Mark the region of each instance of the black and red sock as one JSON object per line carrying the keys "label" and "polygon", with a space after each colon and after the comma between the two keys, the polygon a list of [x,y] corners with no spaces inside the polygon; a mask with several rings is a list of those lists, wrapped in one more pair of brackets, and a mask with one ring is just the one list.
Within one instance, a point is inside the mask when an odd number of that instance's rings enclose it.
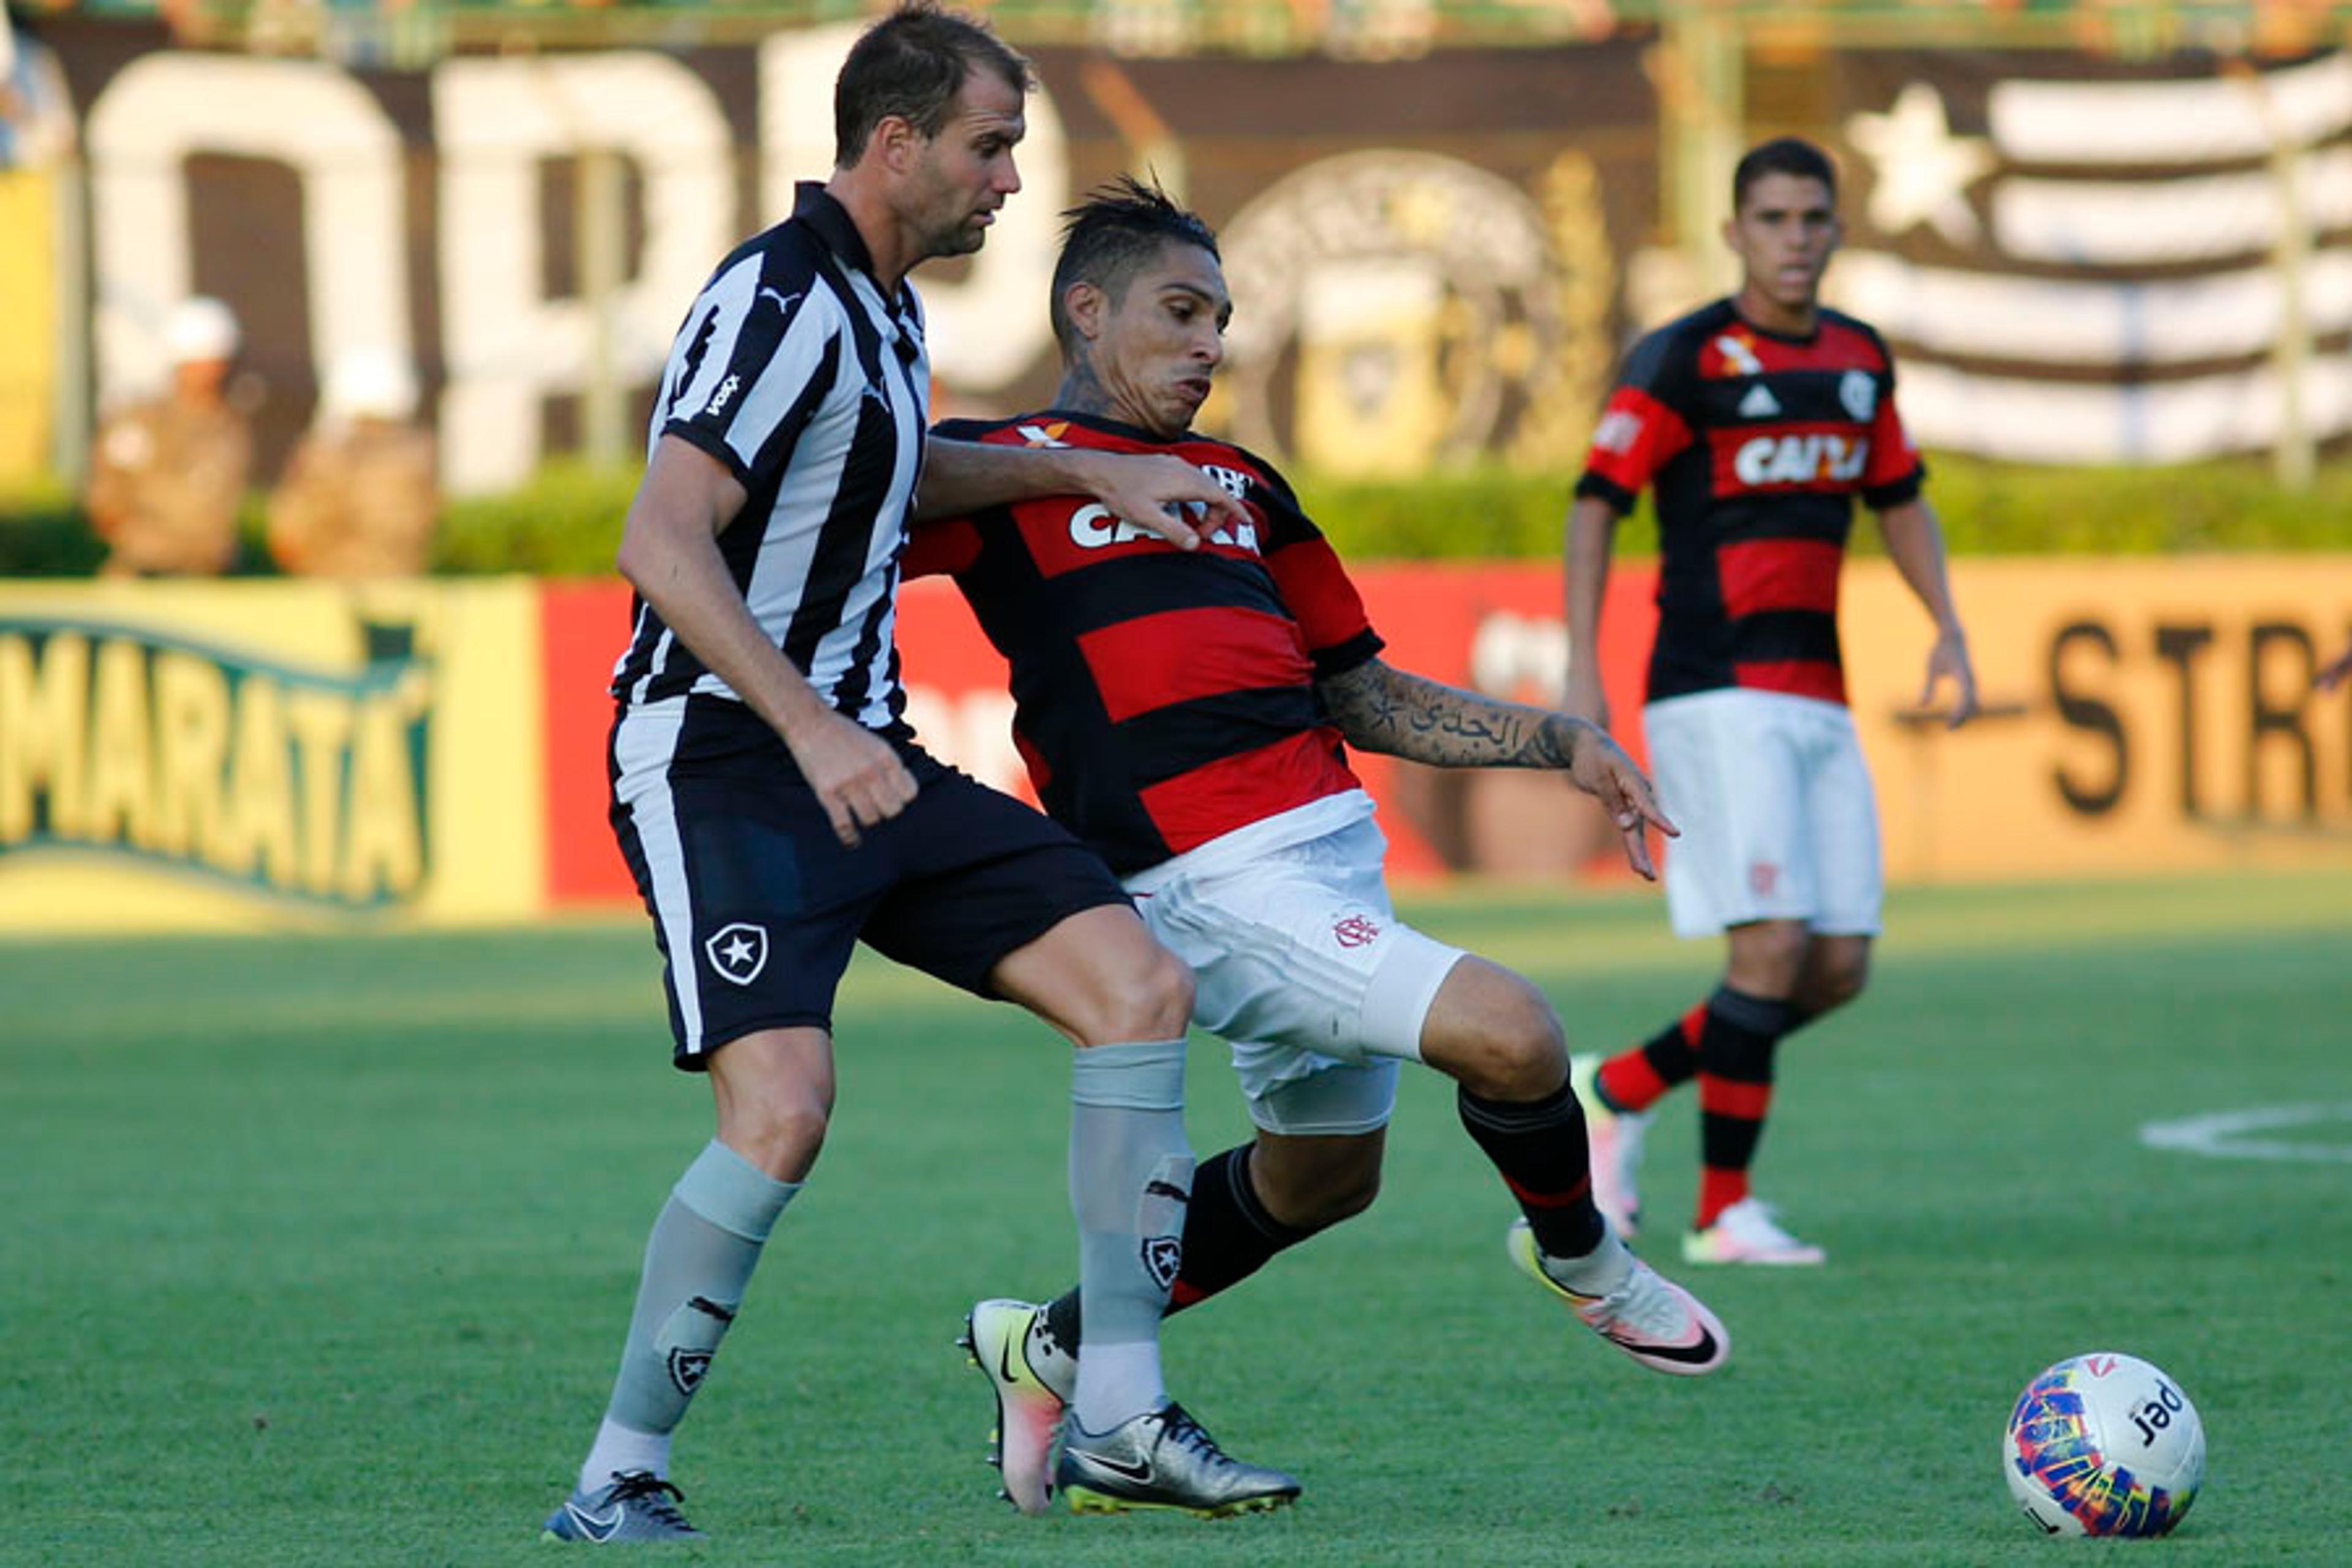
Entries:
{"label": "black and red sock", "polygon": [[[1255,1273],[1279,1252],[1311,1237],[1317,1230],[1286,1225],[1269,1214],[1259,1199],[1248,1175],[1252,1144],[1231,1148],[1200,1163],[1196,1170],[1182,1237],[1181,1261],[1167,1310],[1172,1313],[1213,1297]],[[1073,1287],[1045,1308],[1047,1328],[1060,1342],[1075,1351],[1079,1344],[1080,1293]]]}
{"label": "black and red sock", "polygon": [[1595,1086],[1601,1102],[1612,1110],[1636,1113],[1646,1110],[1670,1089],[1697,1075],[1708,1004],[1702,1002],[1651,1039],[1602,1062],[1596,1074]]}
{"label": "black and red sock", "polygon": [[1592,1199],[1590,1148],[1583,1114],[1571,1088],[1565,1084],[1539,1101],[1489,1100],[1462,1087],[1457,1093],[1458,1110],[1465,1128],[1495,1165],[1519,1205],[1543,1253],[1557,1258],[1580,1258],[1600,1246],[1607,1228]]}
{"label": "black and red sock", "polygon": [[1712,1225],[1723,1210],[1749,1196],[1749,1174],[1772,1099],[1775,1047],[1800,1018],[1791,1003],[1736,991],[1727,984],[1718,988],[1706,1005],[1699,1065],[1701,1180],[1696,1224],[1702,1230]]}

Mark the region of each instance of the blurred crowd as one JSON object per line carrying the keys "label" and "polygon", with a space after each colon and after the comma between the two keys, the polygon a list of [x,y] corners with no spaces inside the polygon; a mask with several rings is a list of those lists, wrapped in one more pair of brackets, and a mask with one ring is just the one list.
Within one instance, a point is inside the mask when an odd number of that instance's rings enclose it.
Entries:
{"label": "blurred crowd", "polygon": [[[250,405],[258,390],[235,374],[240,329],[229,309],[218,300],[197,296],[176,306],[164,328],[172,379],[162,394],[110,413],[97,432],[86,502],[93,527],[109,547],[103,572],[110,576],[198,575],[224,573],[238,562],[238,512],[251,476],[253,446]],[[408,363],[384,350],[362,348],[338,358],[325,380],[313,425],[300,439],[268,500],[266,543],[270,559],[287,574],[344,579],[416,575],[429,564],[438,501],[434,437],[417,422],[418,387]]]}

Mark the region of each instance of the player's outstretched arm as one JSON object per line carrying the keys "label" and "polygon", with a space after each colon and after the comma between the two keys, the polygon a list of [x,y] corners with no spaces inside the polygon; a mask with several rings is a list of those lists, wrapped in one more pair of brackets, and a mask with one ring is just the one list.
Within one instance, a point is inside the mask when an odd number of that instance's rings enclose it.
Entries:
{"label": "player's outstretched arm", "polygon": [[1572,770],[1576,750],[1597,727],[1570,716],[1453,687],[1372,658],[1318,684],[1318,689],[1344,738],[1357,748],[1445,767],[1516,767]]}
{"label": "player's outstretched arm", "polygon": [[1565,772],[1571,782],[1603,803],[1623,840],[1629,863],[1644,878],[1655,879],[1645,834],[1650,826],[1672,837],[1679,832],[1662,811],[1650,781],[1605,731],[1588,720],[1467,691],[1394,668],[1376,658],[1318,685],[1328,710],[1347,742],[1361,749],[1439,766],[1543,768]]}
{"label": "player's outstretched arm", "polygon": [[1082,448],[1005,447],[933,437],[929,442],[915,509],[915,521],[956,516],[1013,501],[1063,495],[1089,495],[1117,517],[1154,531],[1183,549],[1196,548],[1205,535],[1225,525],[1246,525],[1251,518],[1234,497],[1200,468],[1169,453],[1119,453]]}
{"label": "player's outstretched arm", "polygon": [[667,435],[658,443],[626,519],[617,567],[677,637],[779,732],[844,843],[856,845],[860,829],[898,814],[918,792],[914,778],[889,745],[870,731],[830,709],[755,620],[729,573],[716,540],[741,510],[747,493],[726,467],[687,440]]}
{"label": "player's outstretched arm", "polygon": [[1949,681],[1953,700],[1945,720],[1948,728],[1958,728],[1979,710],[1977,685],[1966,639],[1948,585],[1942,531],[1932,508],[1922,499],[1914,499],[1880,512],[1879,521],[1890,558],[1935,622],[1938,636],[1930,655],[1919,704],[1928,706],[1938,685]]}

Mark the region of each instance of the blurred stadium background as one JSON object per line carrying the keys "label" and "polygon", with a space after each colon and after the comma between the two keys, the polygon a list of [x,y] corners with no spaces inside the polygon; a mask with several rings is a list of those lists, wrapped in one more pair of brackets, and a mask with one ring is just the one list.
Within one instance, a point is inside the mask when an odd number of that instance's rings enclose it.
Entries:
{"label": "blurred stadium background", "polygon": [[[1846,629],[1898,881],[2352,863],[2352,704],[2311,694],[2309,673],[2352,632],[2352,6],[2308,3],[1845,5],[1035,0],[979,7],[1039,65],[1022,196],[978,258],[926,271],[941,411],[1002,412],[1051,395],[1044,287],[1058,209],[1121,169],[1150,170],[1221,226],[1239,310],[1210,424],[1287,464],[1366,582],[1399,652],[1437,675],[1539,698],[1561,679],[1556,558],[1567,488],[1622,343],[1730,282],[1717,234],[1737,153],[1766,133],[1809,134],[1839,156],[1851,234],[1830,291],[1895,342],[1906,416],[1930,454],[1993,717],[1946,737],[1910,707],[1926,631],[1880,562],[1853,572]],[[628,901],[602,825],[599,679],[625,614],[609,566],[652,384],[678,312],[716,256],[785,210],[792,182],[830,163],[829,80],[865,8],[845,5],[15,3],[0,213],[0,925],[509,919]],[[162,380],[170,310],[193,293],[227,300],[245,325],[237,388],[257,426],[256,493],[235,582],[105,584],[79,496],[94,420]],[[270,580],[257,500],[314,414],[326,367],[356,350],[410,365],[438,441],[443,506],[432,578],[352,586]],[[1544,781],[1373,768],[1408,877],[1474,870],[1555,879],[1599,867],[1606,835]],[[990,658],[944,595],[914,595],[905,622],[921,728],[983,777],[1018,782]],[[1614,584],[1612,676],[1629,715],[1648,611],[1639,561]]]}

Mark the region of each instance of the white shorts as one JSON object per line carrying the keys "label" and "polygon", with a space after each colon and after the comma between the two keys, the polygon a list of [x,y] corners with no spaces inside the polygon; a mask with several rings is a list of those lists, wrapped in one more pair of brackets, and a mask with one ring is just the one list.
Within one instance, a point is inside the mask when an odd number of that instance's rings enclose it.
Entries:
{"label": "white shorts", "polygon": [[1666,843],[1664,879],[1673,928],[1682,937],[1698,937],[1760,920],[1801,920],[1822,934],[1875,935],[1881,927],[1884,879],[1874,791],[1851,713],[1843,705],[1776,692],[1722,689],[1660,700],[1643,709],[1644,735],[1662,804],[1682,834]]}
{"label": "white shorts", "polygon": [[1267,1131],[1297,1135],[1360,1133],[1385,1126],[1393,1109],[1400,1058],[1418,1059],[1422,1026],[1442,982],[1463,953],[1397,921],[1382,878],[1387,840],[1367,817],[1318,837],[1220,866],[1214,842],[1191,853],[1203,858],[1196,869],[1177,861],[1153,869],[1137,904],[1153,935],[1191,965],[1196,977],[1195,1023],[1228,1040],[1254,1122]]}

